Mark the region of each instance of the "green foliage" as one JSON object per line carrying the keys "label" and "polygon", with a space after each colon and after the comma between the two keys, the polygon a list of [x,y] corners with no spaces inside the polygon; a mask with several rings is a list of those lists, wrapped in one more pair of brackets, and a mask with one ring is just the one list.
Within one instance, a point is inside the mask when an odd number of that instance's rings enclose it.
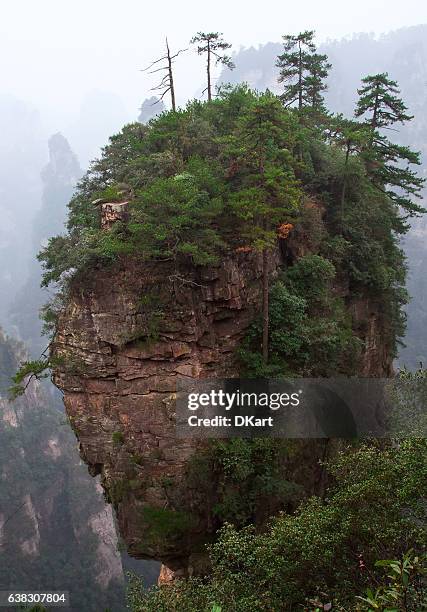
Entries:
{"label": "green foliage", "polygon": [[40,358],[42,359],[27,361],[23,362],[17,372],[11,377],[14,384],[10,387],[9,392],[12,400],[20,396],[23,395],[31,380],[40,380],[46,378],[50,375],[51,361],[49,358]]}
{"label": "green foliage", "polygon": [[148,535],[151,545],[161,545],[165,541],[171,542],[178,541],[185,536],[193,522],[191,515],[182,511],[173,510],[166,508],[161,508],[145,506],[142,511],[142,519],[148,529]]}
{"label": "green foliage", "polygon": [[280,68],[279,82],[284,84],[284,91],[281,98],[285,106],[290,106],[297,102],[300,111],[305,107],[320,111],[323,107],[323,98],[322,93],[326,88],[325,80],[331,67],[327,60],[327,56],[318,54],[313,40],[315,31],[305,31],[295,35],[289,35],[283,36],[284,42],[284,51],[278,58],[276,66]]}
{"label": "green foliage", "polygon": [[[99,263],[103,265],[129,255],[146,259],[171,259],[178,263],[190,260],[195,265],[207,265],[217,262],[224,252],[248,239],[259,246],[267,242],[271,246],[275,240],[275,225],[297,206],[301,196],[295,173],[293,153],[299,128],[291,113],[283,108],[277,98],[271,94],[258,94],[242,86],[232,90],[224,89],[212,104],[190,103],[185,110],[163,114],[147,126],[127,125],[120,134],[112,138],[101,159],[94,163],[80,184],[69,206],[68,235],[52,238],[40,257],[45,269],[44,284],[60,280],[65,281],[79,271],[84,272]],[[97,198],[118,199],[121,193],[117,186],[124,182],[133,194],[129,208],[129,222],[125,225],[118,223],[108,232],[100,231],[98,213],[91,202]],[[268,220],[268,228],[261,227]]]}
{"label": "green foliage", "polygon": [[118,445],[122,445],[124,442],[124,436],[122,432],[120,431],[114,431],[112,434],[112,440],[114,444]]}
{"label": "green foliage", "polygon": [[[127,596],[128,608],[134,612],[212,612],[212,608],[216,605],[213,600],[211,602],[209,591],[201,580],[192,579],[190,582],[180,580],[174,581],[164,589],[152,588],[149,592],[144,590],[144,586],[140,578],[131,574],[128,581]],[[198,589],[193,588],[196,583],[198,585]]]}
{"label": "green foliage", "polygon": [[362,81],[363,87],[358,91],[359,97],[355,113],[356,117],[366,116],[366,123],[370,128],[370,137],[368,145],[362,150],[368,172],[376,186],[384,189],[388,196],[396,205],[412,216],[425,210],[414,201],[414,197],[420,197],[420,193],[425,181],[410,169],[410,165],[420,165],[419,153],[414,152],[408,147],[394,144],[380,130],[389,129],[398,122],[402,124],[414,118],[407,114],[407,108],[398,95],[400,93],[397,83],[389,78],[387,73],[383,73],[365,77]]}
{"label": "green foliage", "polygon": [[106,187],[106,188],[99,192],[94,194],[94,200],[98,199],[107,202],[118,202],[123,199],[123,195],[118,185],[114,184],[115,185],[110,185]]}
{"label": "green foliage", "polygon": [[[134,612],[155,610],[208,611],[214,603],[228,610],[239,612],[250,610],[256,612],[297,610],[304,605],[310,593],[321,591],[328,594],[328,601],[340,602],[343,610],[356,609],[355,598],[374,581],[382,580],[382,565],[375,564],[378,558],[398,558],[410,548],[420,549],[425,541],[425,500],[427,479],[426,440],[409,440],[397,445],[364,445],[341,453],[329,468],[336,482],[324,501],[315,497],[303,503],[296,514],[275,516],[266,532],[257,533],[251,526],[240,531],[230,525],[223,527],[218,541],[210,547],[212,574],[204,580],[190,579],[134,596],[132,608]],[[410,565],[415,566],[414,556],[409,554],[403,573],[412,571]],[[392,580],[398,574],[394,570]],[[402,565],[398,572],[402,576]]]}
{"label": "green foliage", "polygon": [[[176,259],[180,256],[187,256],[197,265],[204,265],[216,262],[218,249],[222,244],[220,237],[211,225],[212,221],[219,216],[222,210],[222,198],[214,192],[210,192],[204,185],[209,185],[210,171],[207,164],[193,158],[188,165],[188,172],[168,178],[158,178],[139,193],[133,208],[132,222],[128,226],[127,242],[135,251],[139,243],[144,245],[145,257],[163,259]],[[195,173],[190,173],[194,167]]]}
{"label": "green foliage", "polygon": [[302,193],[295,175],[295,163],[291,152],[295,142],[296,124],[290,115],[284,111],[277,97],[268,92],[259,97],[239,122],[235,138],[230,140],[230,156],[233,156],[238,167],[232,179],[235,189],[230,198],[231,207],[240,222],[240,234],[244,241],[259,251],[273,246],[277,240],[277,226],[298,208],[301,201]]}
{"label": "green foliage", "polygon": [[227,441],[217,441],[212,443],[210,451],[211,455],[211,476],[215,481],[215,492],[217,500],[213,508],[213,514],[220,520],[221,524],[228,521],[237,526],[242,526],[260,519],[263,514],[267,518],[275,508],[295,504],[303,494],[303,490],[301,486],[286,479],[286,462],[290,453],[289,444],[284,441],[265,439],[247,440],[238,438]]}
{"label": "green foliage", "polygon": [[[349,288],[352,293],[369,294],[371,298],[379,303],[386,316],[385,340],[391,353],[396,353],[396,339],[403,334],[405,322],[401,307],[408,301],[404,287],[406,271],[405,259],[399,243],[398,234],[406,232],[406,226],[394,202],[373,184],[362,159],[356,153],[349,156],[347,170],[345,153],[335,146],[327,147],[315,139],[308,139],[304,155],[312,162],[305,165],[303,182],[310,193],[325,205],[327,211],[329,234],[323,238],[319,253],[335,264],[341,277],[349,280]],[[342,199],[343,173],[347,179],[344,200]]]}
{"label": "green foliage", "polygon": [[43,322],[42,330],[42,334],[51,337],[54,333],[56,327],[59,311],[63,304],[63,297],[59,292],[51,301],[47,303],[41,308],[40,313],[40,318]]}
{"label": "green foliage", "polygon": [[296,262],[287,272],[287,279],[290,287],[296,294],[303,295],[306,300],[314,307],[323,305],[328,300],[328,290],[331,282],[335,276],[335,268],[331,262],[320,256],[314,254],[305,256]]}
{"label": "green foliage", "polygon": [[362,79],[363,86],[358,90],[359,98],[356,109],[355,116],[359,117],[370,113],[369,122],[373,129],[384,128],[394,124],[398,122],[402,123],[410,120],[413,118],[407,114],[407,108],[403,102],[397,95],[401,93],[398,88],[397,82],[390,79],[387,73],[380,73],[382,74],[371,75]]}
{"label": "green foliage", "polygon": [[220,55],[219,52],[230,49],[232,45],[225,42],[222,38],[222,34],[218,32],[211,32],[207,33],[199,32],[191,39],[190,44],[197,45],[197,54],[209,53],[213,53],[216,64],[221,63],[230,68],[235,67],[230,57],[226,55]]}
{"label": "green foliage", "polygon": [[191,39],[190,44],[197,45],[197,52],[199,55],[206,54],[207,62],[207,88],[203,91],[207,91],[209,101],[212,101],[212,91],[211,76],[212,64],[214,61],[216,65],[221,64],[227,67],[231,70],[235,67],[230,56],[225,53],[224,52],[231,48],[232,45],[228,43],[222,38],[222,34],[218,32],[199,32]]}
{"label": "green foliage", "polygon": [[258,349],[261,326],[259,320],[252,325],[239,352],[245,374],[253,376],[280,376],[293,374],[318,375],[327,375],[331,372],[350,372],[355,362],[347,360],[350,353],[356,360],[360,344],[351,327],[351,321],[346,313],[344,302],[339,298],[335,297],[331,290],[331,282],[335,276],[335,269],[332,263],[319,255],[307,255],[299,260],[284,273],[281,278],[272,288],[270,295],[269,319],[270,331],[270,357],[268,366],[264,365]]}
{"label": "green foliage", "polygon": [[387,584],[379,586],[375,589],[368,588],[365,597],[357,597],[361,602],[361,610],[386,612],[413,611],[420,612],[427,609],[427,556],[424,552],[419,555],[412,550],[403,555],[401,559],[382,560],[376,562],[374,566],[383,568],[387,573]]}

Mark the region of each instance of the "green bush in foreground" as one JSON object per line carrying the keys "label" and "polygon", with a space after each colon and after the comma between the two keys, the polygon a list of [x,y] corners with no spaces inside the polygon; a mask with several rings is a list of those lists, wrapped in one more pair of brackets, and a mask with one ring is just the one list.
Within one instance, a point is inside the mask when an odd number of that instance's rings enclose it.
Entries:
{"label": "green bush in foreground", "polygon": [[[220,606],[222,612],[276,612],[300,610],[315,610],[315,606],[307,607],[307,602],[319,592],[323,602],[332,602],[335,609],[348,610],[421,610],[426,609],[397,606],[370,607],[366,600],[372,595],[377,598],[386,597],[394,579],[384,587],[383,563],[377,564],[377,559],[400,559],[399,563],[405,563],[405,552],[413,549],[422,552],[425,535],[427,480],[427,441],[414,439],[383,447],[366,443],[356,450],[343,452],[329,468],[335,484],[325,499],[313,498],[303,503],[295,515],[277,515],[264,533],[257,533],[251,526],[238,531],[231,523],[223,527],[217,542],[209,548],[213,571],[206,579],[190,579],[144,592],[133,581],[128,599],[134,612],[211,612],[214,605]],[[396,573],[391,563],[390,569]]]}

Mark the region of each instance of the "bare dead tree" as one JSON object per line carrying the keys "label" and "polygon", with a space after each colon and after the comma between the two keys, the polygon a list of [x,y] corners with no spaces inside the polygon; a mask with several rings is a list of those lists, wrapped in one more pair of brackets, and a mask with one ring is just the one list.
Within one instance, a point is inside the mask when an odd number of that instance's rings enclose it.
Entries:
{"label": "bare dead tree", "polygon": [[[176,112],[176,105],[175,88],[173,74],[173,65],[174,61],[179,55],[188,49],[181,49],[172,56],[169,46],[167,37],[166,40],[166,51],[164,55],[153,62],[146,68],[141,71],[148,71],[148,74],[152,74],[160,72],[165,73],[162,78],[159,84],[152,88],[151,91],[157,91],[161,94],[159,99],[153,104],[156,104],[162,100],[170,92],[171,100],[172,110]],[[152,70],[152,68],[163,61],[164,64],[157,67]]]}

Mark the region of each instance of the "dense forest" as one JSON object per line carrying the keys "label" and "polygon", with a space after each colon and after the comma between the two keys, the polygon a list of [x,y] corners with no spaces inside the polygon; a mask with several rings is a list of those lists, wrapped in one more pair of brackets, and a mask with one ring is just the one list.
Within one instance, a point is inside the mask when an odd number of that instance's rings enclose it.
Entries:
{"label": "dense forest", "polygon": [[[214,96],[210,75],[210,54],[230,68],[233,62],[224,52],[230,47],[218,34],[199,33],[193,40],[199,54],[207,54],[207,102],[190,101],[184,109],[175,108],[172,56],[168,46],[164,94],[171,94],[172,108],[145,124],[130,124],[117,134],[81,181],[69,207],[67,234],[52,238],[39,257],[45,269],[43,284],[55,283],[59,290],[52,304],[44,310],[45,322],[54,334],[68,295],[98,271],[129,265],[129,261],[155,265],[169,261],[183,285],[191,270],[209,269],[240,253],[251,253],[262,262],[262,295],[258,313],[235,354],[240,374],[253,377],[357,375],[363,355],[363,330],[354,325],[348,307],[348,294],[380,303],[383,323],[381,340],[390,359],[395,356],[405,328],[405,261],[399,238],[409,230],[411,218],[424,212],[418,200],[424,182],[415,171],[420,162],[416,152],[392,139],[394,127],[412,119],[400,95],[398,85],[388,73],[369,74],[360,82],[353,120],[330,112],[325,105],[326,78],[330,67],[327,57],[315,48],[313,31],[294,36],[286,36],[278,59],[279,92],[257,92],[245,85],[221,86]],[[217,485],[214,511],[217,534],[209,546],[210,568],[205,576],[182,579],[144,592],[136,579],[130,588],[129,604],[134,611],[319,610],[421,610],[425,608],[425,518],[426,448],[424,440],[335,443],[325,465],[325,484],[313,497],[283,465],[296,451],[293,443],[239,439],[229,442],[212,442],[202,451],[206,473],[198,477],[201,490],[214,481]],[[125,342],[153,343],[162,335],[163,308],[161,294],[141,297],[147,315],[138,335]],[[272,275],[272,258],[279,242],[284,248],[297,233],[310,248],[296,258],[285,259],[277,275]],[[38,379],[47,368],[67,368],[53,355],[26,364],[15,378],[15,393],[30,374]],[[100,207],[107,202],[120,211],[120,218],[108,228],[100,224]],[[164,514],[164,521],[183,530],[184,514]],[[274,518],[259,511],[267,500],[274,500]],[[118,431],[113,443],[124,445],[123,435]],[[336,291],[343,279],[348,293]],[[173,537],[165,527],[163,537]]]}

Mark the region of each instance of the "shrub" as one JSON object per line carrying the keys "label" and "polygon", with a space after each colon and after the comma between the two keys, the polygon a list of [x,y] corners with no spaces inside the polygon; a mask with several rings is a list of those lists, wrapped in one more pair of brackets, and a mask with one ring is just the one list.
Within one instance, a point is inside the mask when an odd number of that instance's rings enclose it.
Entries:
{"label": "shrub", "polygon": [[365,444],[356,449],[346,449],[329,468],[336,482],[324,500],[313,498],[303,503],[295,515],[282,514],[274,518],[266,531],[257,534],[252,526],[239,530],[230,525],[224,526],[216,543],[211,546],[210,553],[213,568],[210,576],[203,580],[193,579],[154,589],[145,593],[133,591],[133,612],[168,610],[208,612],[213,604],[238,612],[293,611],[303,607],[313,592],[327,593],[328,601],[339,602],[343,610],[357,610],[357,596],[375,580],[381,585],[383,564],[376,564],[377,559],[398,559],[411,548],[421,550],[425,542],[426,524],[425,504],[427,476],[426,440],[408,440],[398,444]]}

